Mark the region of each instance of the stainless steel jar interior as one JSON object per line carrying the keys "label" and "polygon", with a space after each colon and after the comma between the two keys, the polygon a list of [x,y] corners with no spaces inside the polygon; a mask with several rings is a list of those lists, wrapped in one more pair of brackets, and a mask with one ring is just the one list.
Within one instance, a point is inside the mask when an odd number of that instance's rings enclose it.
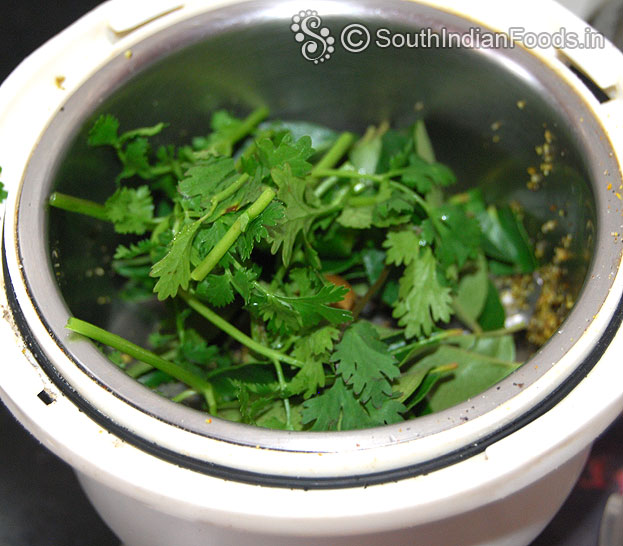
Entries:
{"label": "stainless steel jar interior", "polygon": [[[110,194],[117,167],[109,151],[89,149],[85,143],[88,129],[99,114],[111,112],[119,118],[124,129],[165,121],[170,124],[160,141],[186,142],[190,136],[206,133],[212,111],[228,107],[241,115],[265,103],[275,118],[312,120],[335,128],[360,130],[384,120],[401,127],[421,117],[426,121],[439,158],[453,168],[464,187],[479,185],[492,202],[520,202],[527,211],[531,233],[537,233],[543,223],[555,217],[558,226],[547,236],[553,241],[571,232],[575,259],[569,275],[580,298],[564,326],[565,334],[556,335],[534,358],[540,367],[526,366],[483,396],[435,416],[421,418],[408,429],[393,427],[392,434],[400,442],[458,425],[469,406],[471,417],[483,414],[517,392],[516,384],[529,385],[549,370],[586,329],[586,318],[598,314],[620,260],[620,250],[609,234],[620,229],[619,216],[608,212],[619,205],[603,183],[603,171],[610,170],[612,184],[620,185],[619,172],[603,130],[581,97],[528,51],[521,49],[412,48],[386,49],[374,45],[358,55],[339,48],[329,61],[316,65],[305,60],[291,30],[290,3],[254,1],[212,11],[165,29],[133,47],[131,57],[120,55],[92,76],[66,103],[56,115],[34,151],[21,190],[17,233],[24,277],[32,298],[56,341],[63,338],[63,328],[69,313],[105,326],[139,342],[143,340],[158,306],[132,307],[114,298],[115,279],[98,269],[114,252],[116,237],[109,228],[88,219],[47,211],[46,198],[53,189],[102,202]],[[91,344],[83,342],[64,347],[76,364],[129,403],[173,424],[184,422],[185,429],[245,444],[317,451],[339,449],[340,437],[360,433],[288,435],[286,444],[282,433],[217,421],[207,427],[201,414],[169,402],[138,385],[109,363]],[[374,35],[377,28],[388,28],[395,32],[415,32],[422,28],[467,32],[474,23],[412,2],[393,0],[382,3],[369,1],[317,3],[319,13],[334,36],[353,21],[365,24]],[[556,165],[537,193],[526,188],[529,167],[539,168],[541,158],[534,149],[545,142],[545,131],[551,131]],[[360,435],[362,448],[377,442],[374,435]]]}

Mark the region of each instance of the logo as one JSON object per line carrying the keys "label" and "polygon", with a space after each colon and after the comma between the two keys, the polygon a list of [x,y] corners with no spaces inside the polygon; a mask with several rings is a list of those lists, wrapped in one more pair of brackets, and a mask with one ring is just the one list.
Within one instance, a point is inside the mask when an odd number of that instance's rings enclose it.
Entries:
{"label": "logo", "polygon": [[536,32],[528,31],[523,27],[510,27],[507,32],[491,31],[474,26],[465,31],[458,32],[444,28],[421,27],[405,32],[382,27],[372,31],[363,24],[356,22],[348,23],[338,34],[339,40],[333,37],[316,10],[301,10],[291,18],[290,28],[304,59],[318,65],[331,59],[337,47],[350,54],[360,54],[372,47],[382,50],[403,49],[444,49],[449,48],[464,49],[513,49],[519,45],[527,49],[602,49],[606,47],[605,36],[587,26],[583,35],[562,27],[556,32]]}
{"label": "logo", "polygon": [[291,29],[297,42],[301,44],[301,53],[305,59],[316,64],[322,63],[330,59],[335,50],[335,39],[328,28],[322,26],[322,21],[317,12],[312,10],[299,11],[299,13],[293,16],[292,21]]}

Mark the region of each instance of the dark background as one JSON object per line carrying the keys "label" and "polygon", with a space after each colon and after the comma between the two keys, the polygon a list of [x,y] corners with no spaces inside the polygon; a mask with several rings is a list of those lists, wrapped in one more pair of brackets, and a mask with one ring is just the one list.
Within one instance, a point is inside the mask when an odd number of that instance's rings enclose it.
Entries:
{"label": "dark background", "polygon": [[[119,542],[94,511],[77,483],[72,470],[30,436],[0,402],[0,546],[118,546]],[[19,2],[2,1],[0,5],[0,81],[4,80],[25,57],[85,13],[100,3],[100,0],[63,0],[59,2],[23,0]],[[3,153],[0,148],[0,166]]]}
{"label": "dark background", "polygon": [[[118,546],[119,542],[94,512],[78,485],[70,468],[44,448],[21,427],[0,403],[0,546]],[[609,494],[623,487],[623,423],[620,419],[596,444],[584,475],[559,514],[533,546],[597,546],[599,525],[602,511]],[[0,81],[4,80],[24,57],[100,2],[96,0],[63,0],[62,4],[42,1],[24,0],[18,3],[3,2],[0,12]],[[605,24],[618,30],[612,34],[620,38],[622,25],[612,23],[618,20],[610,15],[604,18]],[[0,149],[0,166],[3,153]]]}

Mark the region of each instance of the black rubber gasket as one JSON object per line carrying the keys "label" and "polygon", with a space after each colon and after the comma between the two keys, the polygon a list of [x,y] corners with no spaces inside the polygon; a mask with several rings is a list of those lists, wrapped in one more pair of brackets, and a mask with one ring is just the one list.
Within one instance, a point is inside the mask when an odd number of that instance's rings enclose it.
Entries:
{"label": "black rubber gasket", "polygon": [[212,463],[184,455],[149,441],[116,423],[85,399],[68,384],[45,354],[35,339],[20,308],[11,280],[7,265],[5,244],[3,239],[2,250],[2,262],[7,299],[14,318],[26,345],[46,374],[61,392],[96,423],[116,436],[148,454],[184,468],[220,479],[266,487],[311,490],[327,490],[365,487],[404,480],[436,471],[457,463],[481,453],[489,446],[512,434],[544,414],[560,402],[583,380],[599,361],[612,341],[623,321],[623,297],[619,303],[606,329],[589,354],[567,379],[545,399],[518,418],[477,442],[473,442],[461,448],[430,460],[399,468],[370,474],[334,477],[299,477],[265,474],[238,469]]}

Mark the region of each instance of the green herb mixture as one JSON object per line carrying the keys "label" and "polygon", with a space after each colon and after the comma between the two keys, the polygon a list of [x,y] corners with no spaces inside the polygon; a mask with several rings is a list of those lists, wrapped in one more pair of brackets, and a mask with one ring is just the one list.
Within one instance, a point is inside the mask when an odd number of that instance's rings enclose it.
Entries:
{"label": "green herb mixture", "polygon": [[51,206],[113,223],[116,231],[128,238],[117,249],[110,267],[127,282],[119,297],[135,301],[157,298],[168,306],[168,317],[149,338],[149,351],[79,318],[71,318],[66,327],[98,342],[114,362],[139,381],[169,397],[207,410],[211,416],[271,428],[315,431],[356,429],[395,423],[452,406],[493,385],[518,367],[513,334],[526,327],[525,323],[505,330],[505,312],[498,293],[499,280],[533,272],[538,266],[517,209],[487,205],[478,189],[452,195],[447,191],[456,181],[452,170],[437,162],[423,122],[399,130],[383,125],[371,128],[361,137],[302,122],[265,122],[268,112],[260,108],[241,120],[222,110],[213,115],[211,134],[193,139],[192,145],[151,147],[149,140],[167,128],[164,123],[119,134],[119,121],[111,115],[100,116],[88,135],[89,145],[113,147],[122,165],[114,192],[103,205],[55,192],[50,198]]}

